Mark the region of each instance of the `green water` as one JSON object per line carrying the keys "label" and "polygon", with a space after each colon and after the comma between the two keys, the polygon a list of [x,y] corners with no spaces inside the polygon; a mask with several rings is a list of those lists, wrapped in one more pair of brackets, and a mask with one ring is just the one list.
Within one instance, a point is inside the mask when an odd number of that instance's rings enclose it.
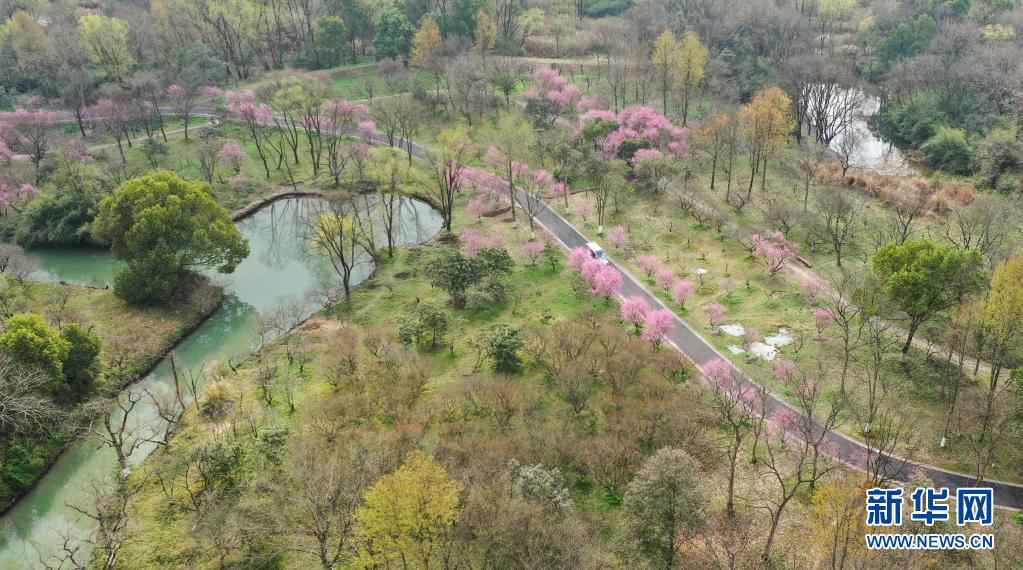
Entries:
{"label": "green water", "polygon": [[[260,341],[260,317],[284,305],[302,308],[287,314],[308,316],[318,308],[316,292],[338,283],[326,260],[310,254],[304,224],[315,199],[279,200],[238,225],[250,242],[251,254],[231,275],[214,277],[226,287],[227,299],[222,308],[176,348],[177,367],[196,371],[215,362],[237,361],[257,348]],[[37,486],[0,520],[0,569],[38,568],[60,550],[65,534],[80,540],[93,530],[89,520],[74,512],[68,505],[89,506],[89,484],[108,479],[117,464],[113,451],[87,439],[69,448]],[[41,268],[38,278],[102,285],[111,282],[118,263],[103,252],[71,252],[54,250],[37,252]],[[423,202],[407,200],[401,209],[400,244],[420,243],[433,237],[442,228],[440,215]],[[140,393],[146,389],[156,394],[169,394],[173,386],[166,360],[144,379],[128,389]],[[128,419],[136,429],[158,432],[162,423],[148,399],[144,398]],[[372,263],[365,258],[353,276],[352,284],[365,280],[372,273]],[[136,450],[130,460],[137,465],[156,447],[154,443]],[[85,560],[84,551],[77,560]]]}

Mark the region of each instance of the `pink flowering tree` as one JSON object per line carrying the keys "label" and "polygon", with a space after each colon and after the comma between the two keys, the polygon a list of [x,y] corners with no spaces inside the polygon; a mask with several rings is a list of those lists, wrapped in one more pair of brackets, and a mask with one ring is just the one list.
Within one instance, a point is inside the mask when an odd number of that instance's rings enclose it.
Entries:
{"label": "pink flowering tree", "polygon": [[190,83],[180,84],[175,83],[170,85],[166,88],[166,96],[170,104],[172,111],[183,121],[184,129],[184,136],[185,140],[189,140],[189,126],[197,101],[202,93],[204,95],[204,87],[199,85]]}
{"label": "pink flowering tree", "polygon": [[715,385],[729,388],[733,380],[733,368],[728,362],[720,357],[705,364],[701,367],[701,371],[705,377]]}
{"label": "pink flowering tree", "polygon": [[554,184],[553,176],[547,171],[543,169],[538,169],[531,172],[527,169],[522,175],[522,181],[515,186],[521,189],[521,195],[520,206],[525,212],[530,225],[531,231],[535,231],[535,219],[543,207],[543,198],[552,188]]}
{"label": "pink flowering tree", "polygon": [[627,245],[627,238],[625,228],[620,225],[610,228],[608,235],[608,241],[614,248],[619,250],[623,248]]}
{"label": "pink flowering tree", "polygon": [[704,313],[708,320],[711,326],[716,327],[722,322],[725,316],[725,309],[720,303],[711,303],[704,306]]}
{"label": "pink flowering tree", "polygon": [[645,256],[641,256],[637,259],[637,263],[646,276],[648,278],[652,278],[661,266],[660,262],[656,256],[646,255]]}
{"label": "pink flowering tree", "polygon": [[605,158],[617,157],[631,162],[636,152],[642,149],[656,149],[662,153],[671,155],[677,158],[685,158],[688,154],[688,129],[675,126],[665,117],[652,108],[645,106],[634,106],[623,109],[616,117],[617,128],[603,138],[602,147]]}
{"label": "pink flowering tree", "polygon": [[588,220],[589,217],[593,215],[594,209],[591,203],[587,202],[582,202],[577,205],[575,209],[577,214],[582,218],[584,222]]}
{"label": "pink flowering tree", "polygon": [[591,286],[591,292],[594,296],[606,299],[609,299],[618,291],[622,284],[622,278],[620,273],[615,269],[609,265],[600,263],[600,267],[592,276],[588,281]]}
{"label": "pink flowering tree", "polygon": [[240,143],[235,140],[229,140],[224,143],[219,154],[221,160],[226,167],[234,171],[236,175],[240,173],[242,157],[242,151]]}
{"label": "pink flowering tree", "polygon": [[604,266],[602,262],[591,257],[587,261],[583,263],[579,273],[585,282],[592,287],[593,285],[593,281],[596,276]]}
{"label": "pink flowering tree", "polygon": [[56,123],[56,116],[55,112],[39,109],[28,110],[20,108],[12,112],[0,113],[0,137],[9,151],[14,150],[27,154],[34,167],[37,184],[40,178],[40,166],[50,149],[53,127]]}
{"label": "pink flowering tree", "polygon": [[825,330],[833,324],[834,320],[834,316],[830,309],[824,308],[817,308],[814,313],[816,329],[818,334],[818,338],[822,337]]}
{"label": "pink flowering tree", "polygon": [[665,154],[654,148],[643,148],[636,151],[632,158],[631,163],[637,184],[643,189],[652,193],[658,193],[667,181],[679,173],[678,161],[673,156]]}
{"label": "pink flowering tree", "polygon": [[553,126],[557,119],[574,110],[580,95],[578,89],[561,76],[559,72],[547,66],[537,69],[533,74],[531,86],[523,94],[526,104],[526,113],[538,129],[547,129]]}
{"label": "pink flowering tree", "polygon": [[272,110],[266,104],[257,104],[254,92],[247,90],[225,92],[225,109],[227,116],[240,121],[244,124],[262,162],[266,179],[270,180],[270,173],[264,129],[272,122],[273,116]]}
{"label": "pink flowering tree", "polygon": [[658,287],[667,292],[669,292],[675,280],[674,272],[670,268],[664,267],[660,267],[656,270],[655,277],[655,281]]}
{"label": "pink flowering tree", "polygon": [[469,200],[466,206],[466,211],[479,222],[486,211],[486,206],[482,197],[480,196],[475,196]]}
{"label": "pink flowering tree", "polygon": [[797,376],[797,370],[796,366],[792,361],[780,359],[773,364],[773,371],[776,378],[781,381],[787,383],[791,382]]}
{"label": "pink flowering tree", "polygon": [[347,167],[352,164],[355,156],[348,138],[352,131],[367,120],[369,115],[369,109],[365,105],[352,103],[342,99],[327,100],[320,105],[319,114],[321,126],[321,132],[326,135],[324,147],[327,169],[334,182],[334,186],[340,185],[341,179]]}
{"label": "pink flowering tree", "polygon": [[641,337],[644,340],[653,343],[655,347],[660,346],[666,336],[672,329],[674,325],[674,315],[670,310],[664,309],[660,309],[651,312],[646,316]]}
{"label": "pink flowering tree", "polygon": [[568,257],[568,264],[571,269],[577,272],[581,273],[584,265],[588,262],[592,260],[592,257],[587,249],[583,247],[576,247],[571,250]]}
{"label": "pink flowering tree", "polygon": [[568,184],[561,181],[556,181],[551,188],[551,195],[557,198],[559,197],[563,199],[564,208],[567,210],[569,204],[568,199],[570,194],[570,190]]}
{"label": "pink flowering tree", "polygon": [[785,263],[798,255],[795,245],[787,241],[781,232],[776,232],[767,238],[755,233],[751,238],[751,251],[753,256],[763,262],[769,275],[774,276],[784,267]]}
{"label": "pink flowering tree", "polygon": [[674,302],[684,309],[686,302],[692,295],[695,289],[693,283],[687,280],[676,280],[671,287],[671,294]]}
{"label": "pink flowering tree", "polygon": [[541,241],[534,240],[528,242],[523,245],[523,254],[529,261],[530,265],[535,265],[538,260],[542,257],[545,249],[545,244]]}
{"label": "pink flowering tree", "polygon": [[639,334],[649,312],[649,307],[644,299],[640,297],[629,297],[622,302],[620,308],[620,314],[621,320],[634,326],[637,334]]}
{"label": "pink flowering tree", "polygon": [[460,236],[463,252],[467,257],[474,258],[478,252],[484,249],[491,249],[501,247],[502,243],[500,239],[496,237],[483,235],[478,229],[471,228],[463,230]]}

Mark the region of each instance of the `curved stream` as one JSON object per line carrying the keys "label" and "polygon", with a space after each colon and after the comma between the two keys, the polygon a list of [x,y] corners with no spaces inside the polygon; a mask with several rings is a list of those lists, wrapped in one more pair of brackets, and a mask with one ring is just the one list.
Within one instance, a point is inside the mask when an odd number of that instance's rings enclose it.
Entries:
{"label": "curved stream", "polygon": [[[223,284],[227,294],[224,305],[175,349],[178,368],[197,372],[203,364],[241,358],[259,346],[259,317],[284,304],[299,304],[304,319],[320,308],[311,294],[337,281],[326,260],[309,252],[303,223],[315,198],[278,200],[237,225],[248,239],[252,253],[231,275],[214,278]],[[112,450],[83,439],[70,447],[30,493],[3,517],[0,532],[0,569],[34,568],[60,551],[64,535],[83,537],[93,528],[89,520],[69,509],[68,504],[88,505],[90,483],[109,476],[117,464]],[[106,254],[69,251],[40,252],[41,278],[99,285],[110,283],[118,262]],[[422,243],[440,232],[442,217],[425,202],[403,198],[399,243],[405,245]],[[145,378],[130,388],[135,391],[149,390],[160,395],[172,392],[169,362],[163,361]],[[131,423],[146,429],[159,428],[161,422],[148,398],[143,398],[132,414]],[[367,257],[352,276],[352,285],[363,282],[372,272],[372,263]],[[131,462],[138,465],[156,446],[150,443],[131,455]]]}

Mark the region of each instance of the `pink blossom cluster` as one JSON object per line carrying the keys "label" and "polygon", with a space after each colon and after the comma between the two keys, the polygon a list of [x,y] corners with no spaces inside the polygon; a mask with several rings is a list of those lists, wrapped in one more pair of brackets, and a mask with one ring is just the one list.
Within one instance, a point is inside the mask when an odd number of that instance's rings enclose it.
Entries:
{"label": "pink blossom cluster", "polygon": [[725,314],[725,309],[720,303],[711,303],[703,307],[705,315],[712,326],[717,326],[723,321]]}
{"label": "pink blossom cluster", "polygon": [[823,335],[823,333],[834,321],[834,315],[829,308],[817,308],[814,313],[816,328],[819,336]]}
{"label": "pink blossom cluster", "polygon": [[674,326],[674,315],[670,310],[664,309],[651,311],[646,317],[641,338],[654,344],[659,345]]}
{"label": "pink blossom cluster", "polygon": [[[325,129],[332,132],[341,131],[349,131],[357,125],[361,130],[364,122],[368,121],[369,115],[369,109],[364,105],[340,99],[324,101],[320,107],[320,111]],[[375,131],[375,123],[370,129],[368,123],[366,126],[370,132]]]}
{"label": "pink blossom cluster", "polygon": [[225,91],[225,108],[228,115],[237,118],[247,121],[259,124],[267,124],[271,122],[273,118],[272,110],[265,104],[260,103],[256,103],[255,93],[251,90]]}
{"label": "pink blossom cluster", "polygon": [[637,260],[638,264],[648,278],[651,278],[661,266],[660,262],[656,256],[648,255],[640,256]]}
{"label": "pink blossom cluster", "polygon": [[496,175],[481,169],[471,168],[467,168],[463,170],[464,182],[488,198],[488,200],[507,193],[504,181]]}
{"label": "pink blossom cluster", "polygon": [[684,308],[686,302],[692,295],[695,290],[693,283],[687,280],[680,279],[675,281],[672,285],[671,290],[671,295],[674,302]]}
{"label": "pink blossom cluster", "polygon": [[558,71],[545,66],[536,70],[533,75],[533,85],[522,95],[526,100],[540,100],[548,102],[559,110],[565,110],[573,107],[579,98],[579,90],[560,75]]}
{"label": "pink blossom cluster", "polygon": [[485,236],[478,229],[464,229],[460,236],[460,240],[463,245],[463,251],[466,256],[471,258],[476,256],[479,251],[485,249],[499,248],[504,244],[497,236]]}
{"label": "pink blossom cluster", "polygon": [[227,167],[233,169],[236,174],[241,170],[242,150],[240,143],[236,140],[227,140],[224,144],[220,151],[220,159]]}
{"label": "pink blossom cluster", "polygon": [[578,112],[583,113],[591,111],[598,111],[606,108],[606,103],[597,97],[591,96],[581,97],[576,107]]}
{"label": "pink blossom cluster", "polygon": [[4,141],[5,140],[0,139],[0,160],[9,161],[13,158],[14,154],[13,152]]}
{"label": "pink blossom cluster", "polygon": [[773,369],[775,377],[780,380],[787,383],[792,381],[796,377],[797,371],[796,365],[792,361],[782,359],[775,362],[773,366]]}
{"label": "pink blossom cluster", "polygon": [[622,321],[634,325],[638,331],[645,321],[649,310],[649,308],[645,300],[639,297],[630,297],[623,300],[620,306],[620,316]]}
{"label": "pink blossom cluster", "polygon": [[718,358],[703,365],[701,370],[705,378],[718,385],[726,388],[730,387],[733,377],[733,368],[728,362],[721,358]]}
{"label": "pink blossom cluster", "polygon": [[614,157],[623,143],[628,140],[639,140],[647,142],[658,148],[664,149],[676,157],[683,158],[688,154],[688,130],[684,128],[675,126],[665,117],[652,108],[645,106],[634,106],[623,109],[617,116],[616,121],[619,127],[607,136],[602,143],[602,148],[606,157]]}
{"label": "pink blossom cluster", "polygon": [[5,209],[22,201],[30,199],[37,194],[37,189],[30,184],[14,185],[10,185],[0,180],[0,208]]}
{"label": "pink blossom cluster", "polygon": [[608,242],[616,249],[621,249],[626,246],[628,240],[627,239],[625,228],[620,225],[610,228],[608,235]]}
{"label": "pink blossom cluster", "polygon": [[635,165],[647,161],[663,159],[664,154],[660,151],[653,148],[643,148],[645,149],[640,149],[635,152],[632,158],[632,163]]}
{"label": "pink blossom cluster", "polygon": [[577,215],[578,215],[585,221],[594,214],[594,209],[592,204],[588,202],[580,202],[575,209]]}
{"label": "pink blossom cluster", "polygon": [[622,283],[622,276],[615,268],[592,257],[587,248],[575,248],[570,252],[568,262],[570,267],[579,273],[590,288],[593,295],[597,297],[610,298],[617,292]]}
{"label": "pink blossom cluster", "polygon": [[751,238],[751,251],[754,257],[761,259],[765,264],[769,275],[774,275],[779,272],[787,261],[795,258],[798,254],[796,246],[786,240],[782,232],[777,232],[765,238],[759,234],[753,234]]}
{"label": "pink blossom cluster", "polygon": [[617,115],[611,111],[604,109],[592,109],[583,113],[579,118],[580,125],[584,126],[592,122],[600,120],[613,123],[617,122]]}
{"label": "pink blossom cluster", "polygon": [[525,243],[522,247],[523,255],[529,260],[530,264],[535,264],[540,258],[542,256],[546,246],[544,242],[536,240]]}
{"label": "pink blossom cluster", "polygon": [[375,134],[376,130],[376,124],[374,121],[366,119],[368,120],[363,120],[358,123],[358,132],[361,137],[366,138],[370,138]]}

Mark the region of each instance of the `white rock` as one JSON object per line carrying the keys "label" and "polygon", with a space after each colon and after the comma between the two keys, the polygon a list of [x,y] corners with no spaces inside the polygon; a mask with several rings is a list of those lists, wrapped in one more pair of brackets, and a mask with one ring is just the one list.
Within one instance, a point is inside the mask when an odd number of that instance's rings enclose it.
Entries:
{"label": "white rock", "polygon": [[777,349],[773,346],[760,342],[755,342],[750,345],[750,352],[754,355],[766,361],[773,361],[777,355]]}
{"label": "white rock", "polygon": [[746,353],[746,350],[738,346],[733,345],[729,345],[727,348],[729,352],[736,355]]}
{"label": "white rock", "polygon": [[790,335],[788,329],[782,328],[774,335],[765,337],[764,341],[765,343],[774,347],[782,347],[791,344],[795,339]]}
{"label": "white rock", "polygon": [[745,335],[745,331],[744,327],[740,324],[732,324],[728,325],[723,325],[718,328],[725,334],[729,336],[737,337],[741,337]]}

